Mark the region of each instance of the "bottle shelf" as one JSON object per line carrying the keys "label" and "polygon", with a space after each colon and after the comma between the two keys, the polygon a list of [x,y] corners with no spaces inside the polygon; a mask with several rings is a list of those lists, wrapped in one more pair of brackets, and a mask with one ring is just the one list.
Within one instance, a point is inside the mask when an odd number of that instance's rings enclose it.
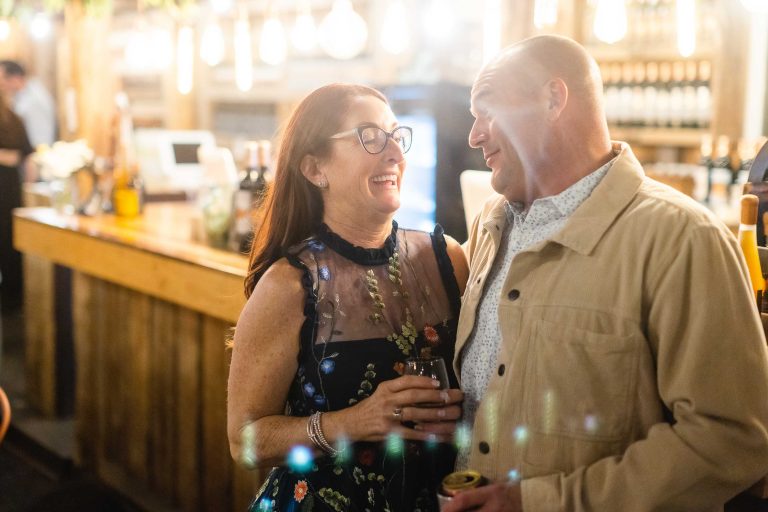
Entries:
{"label": "bottle shelf", "polygon": [[680,147],[697,148],[700,146],[702,137],[708,133],[708,129],[694,128],[673,128],[639,127],[609,126],[610,133],[612,139],[626,141],[635,144],[649,146],[659,146]]}

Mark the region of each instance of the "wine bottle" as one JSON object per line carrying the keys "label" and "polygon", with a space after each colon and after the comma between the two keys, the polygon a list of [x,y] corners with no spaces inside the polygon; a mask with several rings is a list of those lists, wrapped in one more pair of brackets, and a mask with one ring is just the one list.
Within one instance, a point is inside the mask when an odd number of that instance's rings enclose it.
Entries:
{"label": "wine bottle", "polygon": [[232,232],[230,238],[230,249],[244,253],[249,252],[253,237],[254,223],[254,213],[261,204],[266,194],[267,186],[265,174],[269,168],[270,141],[252,141],[247,144],[247,164],[242,178],[237,189],[234,194],[233,203],[233,218]]}
{"label": "wine bottle", "polygon": [[230,238],[230,248],[236,251],[247,252],[242,250],[246,244],[247,239],[251,236],[252,226],[251,216],[254,199],[254,192],[255,184],[253,178],[258,163],[257,159],[258,143],[254,141],[247,143],[247,155],[245,168],[237,189],[234,193],[233,202],[233,220]]}
{"label": "wine bottle", "polygon": [[119,93],[116,98],[117,112],[117,128],[115,149],[113,159],[113,180],[112,203],[115,214],[120,217],[135,217],[142,213],[144,201],[143,185],[138,173],[138,167],[133,140],[133,126],[127,96],[123,93]]}
{"label": "wine bottle", "polygon": [[756,195],[746,194],[741,197],[741,218],[738,235],[739,242],[746,261],[752,288],[757,307],[760,308],[762,295],[765,289],[765,281],[761,269],[757,247],[757,242],[756,229],[759,200]]}

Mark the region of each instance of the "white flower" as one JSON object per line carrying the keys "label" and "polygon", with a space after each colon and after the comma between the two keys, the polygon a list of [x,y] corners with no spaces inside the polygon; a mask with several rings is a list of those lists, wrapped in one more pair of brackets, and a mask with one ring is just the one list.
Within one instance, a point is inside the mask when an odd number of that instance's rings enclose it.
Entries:
{"label": "white flower", "polygon": [[81,139],[73,142],[56,141],[51,148],[45,147],[39,148],[33,157],[33,161],[37,164],[40,170],[40,175],[44,180],[49,181],[53,179],[63,179],[67,178],[79,169],[88,165],[92,162],[94,155],[93,151],[87,145],[85,140]]}

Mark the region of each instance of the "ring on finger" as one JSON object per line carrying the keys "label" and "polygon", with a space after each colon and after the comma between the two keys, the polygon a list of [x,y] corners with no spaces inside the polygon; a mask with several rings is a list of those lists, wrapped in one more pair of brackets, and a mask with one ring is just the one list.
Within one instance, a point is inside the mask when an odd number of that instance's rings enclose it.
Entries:
{"label": "ring on finger", "polygon": [[397,406],[393,408],[392,413],[393,419],[397,421],[401,421],[402,419],[402,415],[403,411],[401,407]]}

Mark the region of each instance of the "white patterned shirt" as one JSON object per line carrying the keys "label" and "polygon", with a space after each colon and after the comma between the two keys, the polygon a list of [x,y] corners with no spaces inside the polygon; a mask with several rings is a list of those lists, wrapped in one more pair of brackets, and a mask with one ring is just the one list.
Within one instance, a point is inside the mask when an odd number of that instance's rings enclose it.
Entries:
{"label": "white patterned shirt", "polygon": [[[615,161],[616,157],[559,194],[535,200],[527,212],[521,203],[505,203],[507,222],[503,231],[499,249],[486,281],[482,296],[478,305],[475,324],[461,355],[461,386],[464,393],[462,424],[472,426],[480,402],[485,394],[491,375],[495,368],[501,339],[498,318],[498,308],[503,285],[515,255],[533,245],[551,237],[562,229],[571,215],[591,194]],[[469,444],[459,450],[456,468],[466,468],[469,456]]]}

